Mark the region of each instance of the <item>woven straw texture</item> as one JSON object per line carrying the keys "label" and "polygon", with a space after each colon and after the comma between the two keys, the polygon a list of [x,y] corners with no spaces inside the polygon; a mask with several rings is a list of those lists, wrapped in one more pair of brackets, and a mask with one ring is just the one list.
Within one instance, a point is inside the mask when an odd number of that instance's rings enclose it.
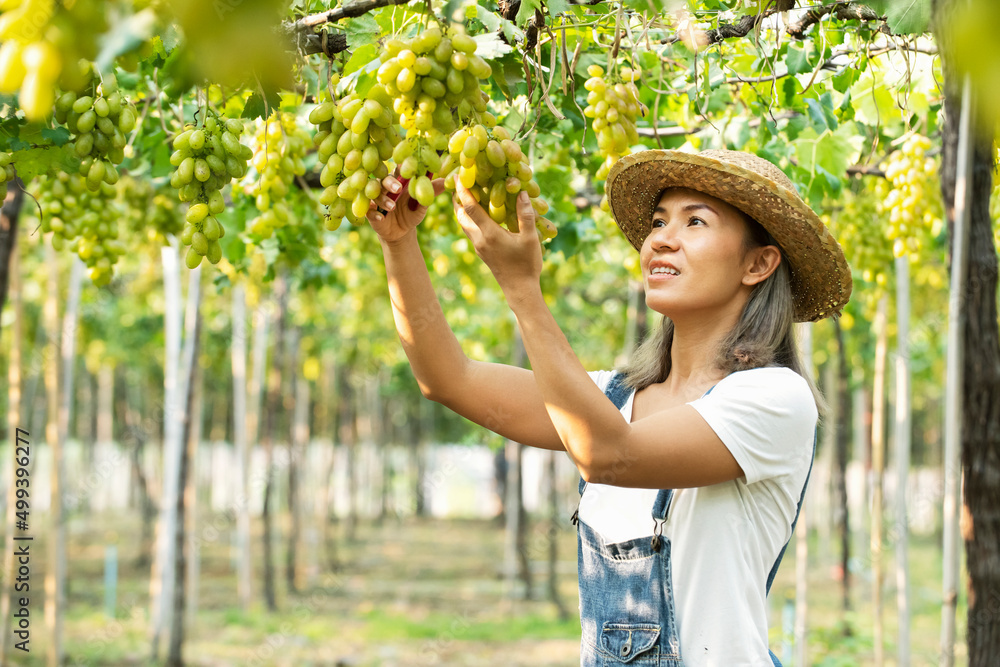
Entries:
{"label": "woven straw texture", "polygon": [[811,208],[800,198],[791,182],[784,173],[769,161],[748,153],[723,150],[709,150],[694,154],[668,150],[649,150],[623,157],[613,167],[607,179],[606,191],[612,215],[632,245],[639,251],[650,229],[653,211],[663,190],[670,187],[684,187],[716,197],[739,209],[763,225],[779,243],[790,263],[796,321],[814,321],[839,313],[849,300],[852,289],[851,273],[841,248]]}

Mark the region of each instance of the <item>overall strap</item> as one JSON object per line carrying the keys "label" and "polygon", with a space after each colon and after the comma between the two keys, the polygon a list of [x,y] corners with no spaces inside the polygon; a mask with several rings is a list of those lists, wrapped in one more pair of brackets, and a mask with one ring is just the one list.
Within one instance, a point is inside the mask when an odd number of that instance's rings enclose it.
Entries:
{"label": "overall strap", "polygon": [[[660,489],[652,510],[652,516],[654,520],[654,536],[652,544],[654,550],[658,551],[661,541],[662,527],[666,520],[666,516],[673,496],[673,489]],[[716,385],[712,385],[705,393],[702,397],[709,395]]]}
{"label": "overall strap", "polygon": [[[809,468],[801,491],[794,518],[791,524],[791,534],[794,534],[796,525],[804,498],[812,468],[816,449],[816,435],[814,432],[814,440]],[[769,573],[766,583],[766,595],[769,594],[770,589],[784,554],[791,539],[789,539],[780,551],[774,564]]]}
{"label": "overall strap", "polygon": [[[604,393],[612,402],[618,410],[622,410],[633,390],[625,382],[625,375],[615,371],[605,388]],[[582,497],[587,484],[585,480],[581,477],[578,486],[579,493]],[[577,509],[572,516],[571,521],[575,526],[578,522],[579,510],[579,503]]]}
{"label": "overall strap", "polygon": [[[625,375],[615,371],[605,388],[604,393],[612,402],[618,410],[622,410],[633,390],[625,383]],[[579,483],[579,493],[582,495],[586,486],[586,483],[581,476]]]}

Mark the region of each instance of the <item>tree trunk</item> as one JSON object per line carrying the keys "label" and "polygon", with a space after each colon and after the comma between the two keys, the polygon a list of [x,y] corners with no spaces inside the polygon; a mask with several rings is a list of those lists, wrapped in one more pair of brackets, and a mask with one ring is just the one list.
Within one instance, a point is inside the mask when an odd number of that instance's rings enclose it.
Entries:
{"label": "tree trunk", "polygon": [[[526,542],[527,526],[527,518],[523,503],[523,444],[508,440],[504,443],[507,463],[505,513],[506,524],[505,570],[509,594],[513,595],[515,589],[514,578],[519,578],[523,585],[525,599],[532,599],[532,580]],[[522,366],[527,358],[522,339],[518,331],[515,343],[513,365]]]}
{"label": "tree trunk", "polygon": [[[21,407],[21,353],[23,342],[23,310],[20,289],[20,278],[19,257],[15,238],[11,238],[9,281],[14,318],[11,324],[8,366],[8,388],[7,427],[10,439],[11,453],[6,459],[15,463],[20,453],[16,448],[23,443],[27,446],[29,459],[37,455],[37,445],[32,452],[30,431],[22,431],[23,421]],[[7,548],[3,560],[3,569],[0,575],[0,619],[10,619],[10,607],[14,569],[14,539],[20,531],[15,531],[15,509],[17,487],[16,466],[12,465],[7,488],[8,492],[4,522]],[[8,666],[9,628],[5,627],[0,632],[0,667]],[[21,435],[26,439],[25,444],[20,441]],[[0,220],[4,219],[4,214],[0,212]]]}
{"label": "tree trunk", "polygon": [[190,273],[187,305],[183,368],[184,379],[181,384],[183,388],[184,410],[180,432],[181,441],[178,464],[178,491],[175,498],[176,508],[175,532],[171,537],[174,542],[173,580],[171,624],[169,630],[168,651],[165,667],[181,667],[183,663],[184,620],[185,616],[185,573],[187,562],[185,551],[185,527],[186,509],[193,509],[192,498],[196,484],[187,485],[192,481],[193,454],[191,444],[197,440],[192,436],[201,430],[193,424],[200,422],[200,410],[196,410],[196,383],[199,375],[197,362],[201,324],[200,309],[200,284],[201,270],[199,266]]}
{"label": "tree trunk", "polygon": [[2,315],[8,292],[9,276],[16,270],[13,258],[16,252],[19,220],[24,198],[24,186],[20,178],[16,178],[7,184],[5,197],[0,212],[0,315]]}
{"label": "tree trunk", "polygon": [[[968,572],[967,641],[970,667],[994,664],[1000,652],[1000,616],[996,612],[1000,579],[1000,485],[995,481],[1000,478],[1000,333],[998,329],[997,298],[998,268],[989,209],[995,155],[992,128],[973,121],[965,138],[969,151],[961,153],[960,110],[962,102],[961,77],[950,65],[948,19],[951,12],[965,5],[953,0],[938,0],[934,3],[937,37],[942,55],[945,98],[945,118],[941,172],[942,192],[951,231],[956,232],[957,215],[964,212],[968,219],[967,241],[952,247],[952,260],[961,259],[968,244],[967,267],[955,273],[963,288],[953,297],[961,308],[960,328],[961,388],[960,419],[961,465],[965,478],[962,528]],[[957,178],[966,169],[959,164],[966,155],[969,172],[966,179]],[[949,663],[950,647],[945,647],[944,663]],[[945,606],[955,605],[956,599],[945,599]],[[954,269],[960,269],[962,262],[956,262]]]}
{"label": "tree trunk", "polygon": [[183,510],[188,547],[185,557],[184,577],[186,592],[184,613],[188,623],[196,618],[199,601],[200,547],[201,541],[198,536],[198,479],[197,456],[202,440],[204,418],[204,379],[198,359],[201,344],[200,339],[202,320],[199,304],[194,334],[194,355],[187,374],[193,386],[189,386],[185,425],[184,441],[187,448],[187,458],[185,474],[182,478],[182,487],[185,498]]}
{"label": "tree trunk", "polygon": [[[800,509],[795,531],[796,541],[796,594],[794,631],[795,665],[803,666],[808,664],[806,660],[807,653],[808,571],[808,531],[809,525],[805,498],[803,498],[803,505]],[[799,326],[801,341],[800,347],[804,366],[809,375],[813,375],[813,337],[813,324],[804,323]]]}
{"label": "tree trunk", "polygon": [[908,549],[908,528],[907,493],[911,443],[910,369],[909,332],[910,302],[909,260],[906,256],[896,259],[897,305],[897,338],[894,447],[896,470],[895,524],[892,536],[895,540],[898,630],[897,635],[897,667],[910,667],[910,631]]}
{"label": "tree trunk", "polygon": [[299,466],[308,441],[308,428],[309,384],[300,371],[301,363],[299,356],[299,331],[296,326],[290,330],[288,351],[291,362],[288,366],[293,399],[293,415],[289,437],[288,484],[288,508],[290,516],[290,530],[287,542],[288,546],[286,553],[286,581],[290,592],[299,592],[301,575],[298,563],[302,536],[301,523],[301,510],[299,496]]}
{"label": "tree trunk", "polygon": [[115,367],[105,362],[100,368],[98,378],[97,420],[96,439],[98,443],[110,445],[113,443],[113,411],[114,381]]}
{"label": "tree trunk", "polygon": [[251,602],[250,520],[248,483],[249,463],[247,397],[247,338],[249,334],[249,325],[246,315],[246,293],[242,283],[236,283],[232,293],[232,333],[231,364],[233,380],[233,434],[236,464],[236,505],[237,593],[241,609],[248,612]]}
{"label": "tree trunk", "polygon": [[172,246],[165,246],[161,249],[165,300],[164,315],[165,343],[164,392],[163,487],[161,491],[160,518],[156,531],[157,548],[154,553],[150,595],[151,609],[151,655],[153,661],[159,661],[160,639],[172,626],[171,618],[175,569],[172,565],[176,557],[174,552],[179,488],[179,462],[182,456],[182,444],[179,431],[183,419],[181,363],[182,311],[182,295],[178,248],[176,240]]}
{"label": "tree trunk", "polygon": [[[130,453],[133,484],[139,496],[141,523],[138,554],[135,563],[136,569],[143,569],[151,566],[154,537],[154,521],[158,511],[150,491],[143,465],[143,453],[149,434],[140,423],[139,412],[128,398],[128,388],[133,385],[138,389],[139,381],[129,383],[129,377],[137,374],[134,370],[127,373],[122,382],[126,390],[122,420],[124,427],[122,438],[123,447],[131,445]],[[135,391],[137,396],[142,391]]]}
{"label": "tree trunk", "polygon": [[345,521],[344,539],[350,542],[355,541],[358,516],[357,500],[356,453],[359,436],[358,437],[357,393],[351,381],[349,368],[344,368],[344,372],[340,374],[340,398],[341,414],[340,418],[341,442],[345,445],[347,452],[346,469],[347,467],[348,504]]}
{"label": "tree trunk", "polygon": [[851,434],[847,426],[850,422],[848,407],[850,403],[849,392],[847,359],[842,328],[837,320],[832,319],[838,346],[837,361],[838,367],[837,390],[837,399],[841,415],[840,423],[836,425],[837,433],[836,467],[834,476],[840,525],[840,565],[842,580],[841,613],[842,628],[845,635],[851,635],[851,630],[848,619],[848,614],[851,608],[850,595],[850,541],[851,533],[847,498],[846,479],[849,444]]}
{"label": "tree trunk", "polygon": [[[69,284],[66,309],[62,324],[60,350],[62,377],[62,396],[60,400],[56,378],[56,369],[53,358],[51,385],[48,392],[51,412],[49,419],[51,435],[47,434],[52,444],[52,458],[50,516],[49,570],[45,576],[45,614],[51,640],[48,663],[51,667],[58,667],[64,660],[62,621],[65,609],[67,580],[66,523],[64,496],[65,470],[64,447],[71,418],[71,405],[77,324],[83,268],[82,261],[74,257]],[[49,290],[57,290],[56,254],[48,243],[47,264],[54,277],[50,279]],[[59,332],[56,297],[50,296],[52,320],[46,317],[54,341]],[[50,302],[47,298],[46,311],[50,306]]]}
{"label": "tree trunk", "polygon": [[433,402],[417,395],[417,406],[419,427],[419,437],[414,444],[412,452],[413,460],[413,478],[414,512],[417,517],[424,517],[428,516],[427,497],[427,491],[425,486],[426,468],[426,455],[429,444],[433,441],[435,430],[435,411]]}
{"label": "tree trunk", "polygon": [[331,436],[331,446],[328,451],[329,460],[321,482],[321,500],[317,516],[321,528],[320,532],[323,546],[323,555],[328,571],[335,572],[339,569],[334,538],[331,534],[331,527],[337,517],[332,509],[333,503],[332,481],[336,462],[336,450],[335,445],[339,439],[340,411],[332,409],[341,401],[339,390],[339,370],[333,356],[330,355],[323,360],[326,371],[326,382],[322,385],[327,388],[322,401],[326,403],[325,412],[328,416],[324,420],[328,425]]}
{"label": "tree trunk", "polygon": [[265,412],[262,435],[265,448],[265,483],[262,513],[263,531],[262,535],[264,554],[264,596],[268,611],[277,611],[273,543],[273,534],[274,530],[271,501],[274,490],[273,452],[278,414],[282,404],[281,390],[285,337],[285,324],[287,304],[287,288],[284,278],[279,277],[275,282],[275,295],[278,301],[278,310],[275,334],[273,360],[270,365],[267,380],[267,408]]}
{"label": "tree trunk", "polygon": [[559,594],[557,565],[558,559],[558,542],[561,513],[558,498],[558,481],[556,463],[557,451],[550,450],[546,452],[546,473],[548,493],[549,515],[549,525],[547,537],[548,545],[548,554],[547,591],[549,600],[555,605],[560,622],[568,619],[568,612]]}
{"label": "tree trunk", "polygon": [[884,664],[884,648],[882,606],[883,569],[882,564],[883,480],[885,445],[885,387],[887,348],[887,318],[888,296],[884,293],[879,299],[873,327],[876,339],[874,379],[872,401],[872,494],[870,554],[873,580],[872,587],[874,624],[873,629],[875,666],[880,667]]}

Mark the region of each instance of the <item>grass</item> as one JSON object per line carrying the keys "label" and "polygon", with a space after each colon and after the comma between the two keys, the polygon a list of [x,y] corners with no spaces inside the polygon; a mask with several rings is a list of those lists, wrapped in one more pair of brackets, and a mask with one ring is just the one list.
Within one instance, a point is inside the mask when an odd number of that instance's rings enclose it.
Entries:
{"label": "grass", "polygon": [[[301,592],[289,592],[285,579],[283,549],[276,549],[278,611],[268,613],[263,604],[259,534],[253,543],[255,601],[246,612],[236,606],[236,587],[228,527],[202,543],[196,615],[188,618],[184,660],[191,665],[271,665],[372,667],[394,665],[492,665],[570,667],[578,664],[579,627],[577,609],[575,534],[567,522],[558,535],[558,588],[569,617],[560,619],[552,602],[509,595],[503,574],[503,532],[495,522],[410,520],[359,525],[355,541],[336,540],[337,571],[325,569],[317,547],[301,556]],[[128,516],[74,518],[70,532],[69,590],[64,629],[68,665],[149,665],[149,569],[136,567],[138,525]],[[833,554],[822,554],[815,541],[810,547],[809,594],[809,664],[825,667],[875,664],[870,560],[863,550],[852,575],[852,612],[840,611],[840,585],[832,566]],[[941,612],[940,545],[932,538],[913,538],[910,545],[913,665],[937,664]],[[33,570],[31,654],[16,665],[43,665],[48,638],[43,618],[42,575],[47,568],[42,535],[36,535]],[[105,540],[116,538],[97,527],[117,526],[120,577],[116,618],[108,619],[103,612],[103,561]],[[772,589],[771,646],[781,657],[782,606],[788,593],[794,595],[795,555],[790,547]],[[883,557],[887,583],[883,592],[886,665],[895,665],[896,612],[891,553]],[[535,559],[535,597],[544,597],[546,533],[532,530],[529,550]],[[959,611],[959,637],[964,637],[964,608]],[[966,664],[964,646],[960,645],[957,665]]]}

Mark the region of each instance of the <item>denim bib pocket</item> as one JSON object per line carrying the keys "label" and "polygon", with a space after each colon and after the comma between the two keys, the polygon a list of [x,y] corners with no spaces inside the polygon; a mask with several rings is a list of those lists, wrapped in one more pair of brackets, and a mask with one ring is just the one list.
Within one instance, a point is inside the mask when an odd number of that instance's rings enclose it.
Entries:
{"label": "denim bib pocket", "polygon": [[623,664],[646,665],[658,665],[660,652],[657,642],[661,629],[660,624],[650,623],[620,623],[604,622],[600,640],[601,650],[604,655],[604,665],[619,665]]}

